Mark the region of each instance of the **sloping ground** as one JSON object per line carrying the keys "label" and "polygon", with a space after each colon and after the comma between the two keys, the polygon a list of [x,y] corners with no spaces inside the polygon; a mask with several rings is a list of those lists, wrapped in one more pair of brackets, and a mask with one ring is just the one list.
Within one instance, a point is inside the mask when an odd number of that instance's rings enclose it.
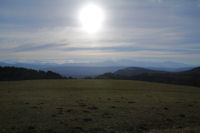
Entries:
{"label": "sloping ground", "polygon": [[154,70],[144,68],[136,67],[128,67],[128,68],[117,70],[119,71],[114,72],[114,74],[118,75],[125,76],[129,77],[143,74],[157,74],[162,73],[160,74],[164,73],[168,73],[167,72]]}
{"label": "sloping ground", "polygon": [[98,132],[103,133],[144,133],[152,131],[165,131],[168,129],[182,129],[196,127],[200,127],[200,88],[193,87],[144,82],[124,80],[35,80],[31,81],[0,82],[0,133],[75,133],[94,133]]}
{"label": "sloping ground", "polygon": [[170,72],[158,71],[142,68],[135,67],[131,67],[129,68],[121,69],[113,73],[106,73],[102,75],[97,76],[98,79],[115,79],[132,80],[136,80],[153,82],[168,83],[172,84],[187,85],[196,86],[200,86],[200,67],[194,68],[190,70],[179,72]]}
{"label": "sloping ground", "polygon": [[27,80],[44,79],[63,79],[64,77],[58,74],[51,71],[47,71],[47,72],[39,70],[39,71],[31,69],[22,68],[14,67],[1,67],[0,65],[0,81],[5,81],[22,80]]}
{"label": "sloping ground", "polygon": [[153,130],[148,133],[199,133],[200,131],[200,127],[189,127],[191,128],[186,128],[172,129],[158,130]]}

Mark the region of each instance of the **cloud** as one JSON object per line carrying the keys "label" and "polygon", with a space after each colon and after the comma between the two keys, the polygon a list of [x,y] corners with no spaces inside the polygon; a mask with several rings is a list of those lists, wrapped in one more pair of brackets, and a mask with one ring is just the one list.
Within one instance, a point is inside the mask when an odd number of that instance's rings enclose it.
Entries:
{"label": "cloud", "polygon": [[[22,3],[18,1],[11,4],[12,5],[7,4],[3,6],[0,3],[0,60],[8,59],[17,60],[33,60],[50,61],[54,60],[59,62],[72,61],[83,61],[98,60],[98,59],[105,60],[110,58],[119,59],[145,59],[159,60],[163,59],[167,60],[181,60],[189,62],[194,60],[199,61],[198,59],[200,51],[200,41],[199,37],[200,31],[198,30],[200,17],[199,18],[197,7],[194,1],[190,2],[167,1],[155,0],[139,1],[141,0],[131,1],[114,0],[108,1],[104,0],[98,1],[106,11],[106,19],[102,30],[95,35],[89,35],[82,31],[77,16],[79,9],[85,3],[79,0],[73,1],[51,1],[35,1]],[[185,59],[190,58],[190,60]]]}
{"label": "cloud", "polygon": [[154,44],[170,43],[176,41],[178,41],[184,38],[184,34],[180,31],[174,31],[174,29],[166,28],[143,28],[121,29],[108,29],[105,31],[101,33],[99,33],[97,37],[91,37],[90,35],[86,34],[78,29],[79,28],[67,27],[56,27],[52,28],[48,28],[40,29],[33,31],[20,31],[16,30],[12,31],[0,31],[0,38],[2,38],[0,47],[2,48],[7,47],[12,44],[11,48],[16,47],[22,48],[23,46],[26,47],[42,47],[43,45],[54,44],[63,44],[64,47],[104,47],[127,46],[132,46],[139,45],[142,47],[148,47],[147,44],[149,45]]}
{"label": "cloud", "polygon": [[198,4],[197,4],[199,8],[200,6],[200,0],[198,0]]}
{"label": "cloud", "polygon": [[62,63],[70,61],[70,60],[76,62],[83,60],[81,61],[87,61],[91,62],[95,60],[96,61],[101,61],[107,59],[117,60],[124,59],[144,60],[147,59],[150,61],[167,61],[170,59],[171,61],[175,61],[179,60],[179,62],[184,62],[191,63],[195,63],[194,59],[195,60],[197,60],[200,58],[200,54],[199,53],[193,54],[195,53],[190,54],[173,52],[165,51],[142,50],[138,51],[130,51],[126,52],[122,51],[106,50],[86,50],[66,51],[68,52],[55,50],[51,49],[53,50],[32,51],[22,52],[12,53],[8,55],[3,54],[1,51],[0,56],[5,58],[4,59],[16,60],[21,61],[41,61],[46,62],[50,61],[51,62]]}
{"label": "cloud", "polygon": [[160,3],[164,0],[152,0],[152,2]]}
{"label": "cloud", "polygon": [[[150,58],[153,60],[157,59],[158,60],[165,58],[170,59],[176,59],[193,57],[194,58],[199,57],[198,52],[200,52],[200,44],[179,44],[174,45],[174,43],[184,39],[185,34],[181,31],[169,28],[143,28],[121,29],[122,28],[108,29],[100,34],[96,37],[94,36],[92,37],[84,33],[77,28],[67,27],[55,27],[51,28],[45,28],[32,31],[20,31],[16,30],[12,31],[6,31],[0,32],[0,38],[4,38],[4,41],[1,40],[0,51],[2,51],[1,57],[2,59],[25,60],[37,60],[46,61],[67,62],[71,60],[76,61],[86,60],[111,59],[131,59],[129,58],[140,59]],[[190,54],[195,53],[197,54]]]}

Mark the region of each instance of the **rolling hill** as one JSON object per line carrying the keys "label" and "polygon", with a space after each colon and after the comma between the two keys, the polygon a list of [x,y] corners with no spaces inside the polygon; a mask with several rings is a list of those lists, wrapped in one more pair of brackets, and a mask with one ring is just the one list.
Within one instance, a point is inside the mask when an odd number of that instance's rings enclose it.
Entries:
{"label": "rolling hill", "polygon": [[128,67],[133,66],[140,68],[142,67],[147,69],[163,71],[177,72],[179,71],[188,70],[195,67],[196,66],[181,63],[171,62],[142,62],[130,60],[123,60],[117,61],[107,60],[107,61],[100,62],[102,61],[97,62],[81,63],[67,63],[59,64],[53,63],[33,62],[1,62],[0,60],[0,66],[4,67],[7,66],[21,67],[31,69],[37,70],[50,71],[49,70],[57,73],[63,76],[78,78],[91,77],[95,77],[99,75],[103,74],[107,72],[114,72],[120,69]]}
{"label": "rolling hill", "polygon": [[137,80],[154,82],[168,83],[185,85],[200,86],[200,67],[194,68],[190,70],[179,72],[172,72],[158,71],[149,69],[134,67],[128,67],[130,68],[121,69],[115,72],[111,73],[106,73],[97,77],[99,79],[120,79]]}
{"label": "rolling hill", "polygon": [[147,74],[163,73],[167,73],[164,71],[160,71],[143,68],[137,67],[129,67],[127,68],[118,70],[115,72],[113,73],[115,74],[125,76],[134,76],[146,73]]}
{"label": "rolling hill", "polygon": [[22,68],[12,67],[0,67],[0,81],[4,81],[17,80],[23,80],[40,79],[63,79],[64,77],[58,74],[51,71],[47,71],[47,72],[39,70],[40,71],[38,71],[31,69]]}

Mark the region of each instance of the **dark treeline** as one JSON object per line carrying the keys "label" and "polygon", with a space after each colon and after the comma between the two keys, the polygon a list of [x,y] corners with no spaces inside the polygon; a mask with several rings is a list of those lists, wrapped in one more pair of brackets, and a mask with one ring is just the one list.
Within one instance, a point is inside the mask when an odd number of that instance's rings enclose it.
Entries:
{"label": "dark treeline", "polygon": [[[113,79],[132,80],[136,80],[154,82],[167,83],[184,85],[199,86],[200,86],[200,67],[186,71],[180,72],[170,72],[156,71],[145,69],[138,68],[130,69],[122,69],[117,71],[113,73],[106,73],[102,75],[97,76],[96,78],[99,79]],[[51,71],[47,71],[47,72],[39,70],[39,71],[31,69],[22,68],[14,67],[0,67],[0,81],[22,80],[26,80],[45,79],[72,79],[72,77],[64,77],[56,73]],[[91,79],[91,77],[87,77],[86,79]]]}
{"label": "dark treeline", "polygon": [[39,70],[39,71],[34,70],[30,69],[23,68],[11,67],[0,67],[0,81],[4,81],[17,80],[26,80],[43,79],[61,79],[66,78],[58,74],[51,71],[47,71],[47,72]]}
{"label": "dark treeline", "polygon": [[97,77],[99,79],[115,79],[132,80],[136,80],[145,81],[154,82],[167,83],[174,84],[187,85],[196,86],[200,86],[200,67],[196,68],[195,68],[188,71],[178,72],[168,72],[162,73],[164,72],[159,73],[155,72],[156,73],[144,73],[132,76],[126,76],[114,73],[106,73]]}

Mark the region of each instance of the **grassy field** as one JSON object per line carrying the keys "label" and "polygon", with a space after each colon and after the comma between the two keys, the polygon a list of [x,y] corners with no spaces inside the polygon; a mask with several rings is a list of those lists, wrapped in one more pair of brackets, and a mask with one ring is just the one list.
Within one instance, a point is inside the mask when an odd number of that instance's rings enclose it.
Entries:
{"label": "grassy field", "polygon": [[22,81],[0,82],[0,133],[77,133],[81,132],[97,133],[95,132],[104,133],[133,133],[145,132],[156,133],[187,133],[191,132],[196,133],[200,133],[200,88],[185,86],[171,85],[136,81],[120,80],[34,80],[32,81]]}

